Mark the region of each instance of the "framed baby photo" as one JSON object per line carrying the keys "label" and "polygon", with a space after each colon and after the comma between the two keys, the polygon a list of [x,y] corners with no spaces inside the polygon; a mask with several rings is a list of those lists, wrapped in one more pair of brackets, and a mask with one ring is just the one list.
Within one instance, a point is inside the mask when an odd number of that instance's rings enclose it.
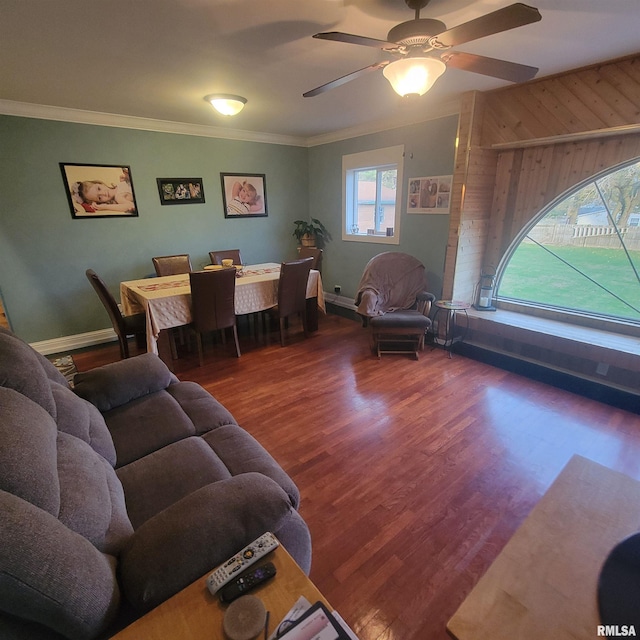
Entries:
{"label": "framed baby photo", "polygon": [[161,204],[164,205],[187,204],[199,204],[205,202],[202,178],[157,178],[157,182]]}
{"label": "framed baby photo", "polygon": [[109,218],[114,217],[138,217],[138,212],[130,167],[123,165],[91,165],[75,163],[59,163],[61,171],[72,218],[77,219]]}
{"label": "framed baby photo", "polygon": [[266,189],[266,178],[264,174],[221,173],[221,181],[224,212],[225,218],[265,217],[268,215]]}

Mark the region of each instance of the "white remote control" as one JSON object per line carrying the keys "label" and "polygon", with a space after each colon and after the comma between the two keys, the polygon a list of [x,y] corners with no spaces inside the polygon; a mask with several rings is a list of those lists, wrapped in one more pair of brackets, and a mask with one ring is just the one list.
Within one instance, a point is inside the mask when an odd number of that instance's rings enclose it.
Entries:
{"label": "white remote control", "polygon": [[279,546],[279,542],[272,533],[267,532],[241,550],[209,575],[206,581],[208,589],[212,595],[216,595],[220,588],[235,578],[238,573],[246,569],[271,551],[275,549]]}

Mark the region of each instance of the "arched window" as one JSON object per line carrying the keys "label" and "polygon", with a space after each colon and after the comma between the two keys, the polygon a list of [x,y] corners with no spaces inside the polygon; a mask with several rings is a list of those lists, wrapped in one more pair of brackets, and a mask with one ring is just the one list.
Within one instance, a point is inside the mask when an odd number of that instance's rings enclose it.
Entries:
{"label": "arched window", "polygon": [[583,183],[541,212],[521,234],[505,257],[499,270],[498,300],[524,303],[533,306],[573,312],[582,315],[605,317],[620,321],[640,323],[640,160],[618,166]]}

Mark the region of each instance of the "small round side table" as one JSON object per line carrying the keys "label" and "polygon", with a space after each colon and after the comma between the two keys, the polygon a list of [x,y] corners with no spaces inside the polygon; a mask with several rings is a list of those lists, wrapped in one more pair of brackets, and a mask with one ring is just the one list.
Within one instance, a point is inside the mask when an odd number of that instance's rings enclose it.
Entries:
{"label": "small round side table", "polygon": [[[451,300],[439,300],[434,303],[436,310],[434,317],[434,332],[434,343],[441,346],[448,351],[449,358],[451,358],[451,349],[454,343],[463,341],[466,336],[469,326],[469,320],[467,311],[471,306],[471,304],[463,301]],[[456,335],[457,317],[459,313],[463,314],[465,324],[461,324],[461,332]],[[444,322],[444,331],[442,331],[442,322]]]}

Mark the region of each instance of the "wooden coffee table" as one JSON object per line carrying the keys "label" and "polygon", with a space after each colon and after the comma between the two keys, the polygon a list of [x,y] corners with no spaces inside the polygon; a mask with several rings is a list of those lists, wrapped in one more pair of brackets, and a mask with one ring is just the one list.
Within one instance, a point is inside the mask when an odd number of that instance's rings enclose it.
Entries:
{"label": "wooden coffee table", "polygon": [[447,630],[456,640],[537,640],[548,638],[595,639],[600,622],[597,605],[597,587],[600,570],[611,549],[620,541],[640,530],[640,482],[577,455],[569,462],[448,623]]}
{"label": "wooden coffee table", "polygon": [[[223,637],[222,620],[227,607],[221,604],[218,598],[211,595],[206,586],[206,578],[210,572],[136,621],[114,636],[112,640],[159,640],[176,639],[185,640]],[[331,610],[331,606],[284,548],[280,546],[272,553],[266,556],[263,561],[272,561],[276,567],[277,573],[275,577],[250,592],[259,597],[269,612],[269,635],[274,630],[300,596],[304,596],[312,604],[320,600]]]}

